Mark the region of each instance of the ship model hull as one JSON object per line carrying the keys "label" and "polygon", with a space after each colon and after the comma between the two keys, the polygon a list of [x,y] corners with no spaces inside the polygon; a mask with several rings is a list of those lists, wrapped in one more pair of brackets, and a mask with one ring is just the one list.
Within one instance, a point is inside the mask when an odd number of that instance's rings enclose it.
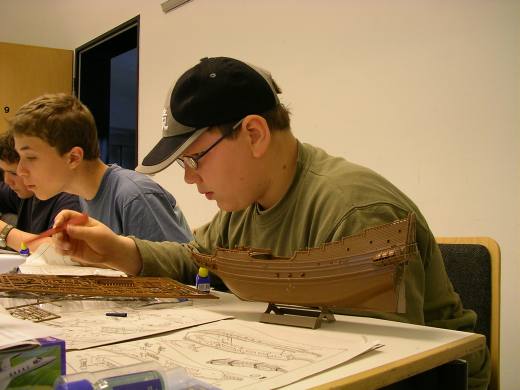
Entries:
{"label": "ship model hull", "polygon": [[415,216],[411,213],[408,218],[367,229],[360,233],[314,248],[295,252],[292,257],[274,257],[269,250],[249,248],[225,249],[219,248],[213,256],[193,252],[194,260],[220,277],[231,291],[243,300],[321,308],[335,308],[335,307],[392,312],[405,312],[404,283],[403,277],[406,261],[417,252],[415,237]]}

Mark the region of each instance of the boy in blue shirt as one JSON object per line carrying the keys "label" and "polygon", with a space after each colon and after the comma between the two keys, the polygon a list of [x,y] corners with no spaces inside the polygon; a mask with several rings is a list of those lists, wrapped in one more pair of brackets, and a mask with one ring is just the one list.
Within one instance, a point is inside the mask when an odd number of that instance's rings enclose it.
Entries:
{"label": "boy in blue shirt", "polygon": [[184,216],[172,195],[146,175],[114,165],[107,165],[99,158],[100,154],[95,121],[89,109],[73,96],[61,93],[40,96],[21,107],[9,125],[13,133],[17,150],[21,156],[17,172],[27,186],[39,199],[48,199],[61,192],[79,195],[82,210],[107,225],[114,231],[125,236],[131,235],[136,237],[153,241],[171,241],[186,242],[192,239],[192,235]]}

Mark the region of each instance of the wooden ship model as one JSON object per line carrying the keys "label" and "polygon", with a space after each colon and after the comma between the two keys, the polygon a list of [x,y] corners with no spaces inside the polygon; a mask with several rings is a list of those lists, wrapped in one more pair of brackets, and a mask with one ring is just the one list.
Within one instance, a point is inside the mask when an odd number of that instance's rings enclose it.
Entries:
{"label": "wooden ship model", "polygon": [[281,257],[273,256],[270,250],[248,248],[226,249],[219,248],[212,256],[194,252],[192,256],[199,266],[204,266],[223,280],[226,285],[235,295],[244,300],[266,302],[270,304],[266,313],[272,310],[277,314],[276,304],[294,305],[321,309],[325,314],[335,307],[392,312],[405,312],[404,282],[403,277],[405,265],[409,258],[417,252],[415,233],[415,214],[410,214],[407,218],[367,229],[358,234],[345,237],[338,241],[328,243],[318,247],[295,252],[292,257]]}

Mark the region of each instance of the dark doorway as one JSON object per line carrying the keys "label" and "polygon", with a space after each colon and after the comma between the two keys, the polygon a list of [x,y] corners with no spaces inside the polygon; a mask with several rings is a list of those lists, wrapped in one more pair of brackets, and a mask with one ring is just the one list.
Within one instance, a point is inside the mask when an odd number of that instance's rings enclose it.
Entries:
{"label": "dark doorway", "polygon": [[131,20],[121,25],[76,49],[75,56],[75,93],[78,97],[92,112],[96,121],[101,152],[101,159],[106,163],[115,163],[125,168],[133,169],[137,166],[138,72],[139,50],[138,46],[139,38],[139,15]]}

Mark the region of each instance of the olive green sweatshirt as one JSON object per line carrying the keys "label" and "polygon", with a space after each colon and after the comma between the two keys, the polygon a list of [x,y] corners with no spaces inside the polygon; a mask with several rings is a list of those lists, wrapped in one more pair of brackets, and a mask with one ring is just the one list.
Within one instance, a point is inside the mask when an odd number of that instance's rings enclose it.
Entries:
{"label": "olive green sweatshirt", "polygon": [[[473,311],[463,309],[459,296],[455,292],[445,270],[443,260],[439,249],[425,219],[415,204],[397,188],[383,177],[369,169],[329,155],[319,148],[299,143],[297,167],[292,184],[282,199],[270,209],[262,210],[255,203],[243,211],[231,212],[219,211],[212,221],[197,230],[191,243],[183,244],[168,242],[158,243],[135,239],[143,261],[142,275],[168,276],[193,285],[197,267],[191,259],[190,250],[196,250],[202,253],[213,254],[216,248],[249,247],[271,249],[273,255],[291,257],[296,250],[315,247],[359,232],[364,229],[404,218],[412,211],[416,214],[417,229],[416,233],[419,255],[409,260],[405,273],[406,313],[360,312],[347,309],[336,309],[339,314],[360,315],[417,324],[472,332],[477,318]],[[487,348],[468,357],[470,388],[486,388],[489,381],[490,363]]]}

